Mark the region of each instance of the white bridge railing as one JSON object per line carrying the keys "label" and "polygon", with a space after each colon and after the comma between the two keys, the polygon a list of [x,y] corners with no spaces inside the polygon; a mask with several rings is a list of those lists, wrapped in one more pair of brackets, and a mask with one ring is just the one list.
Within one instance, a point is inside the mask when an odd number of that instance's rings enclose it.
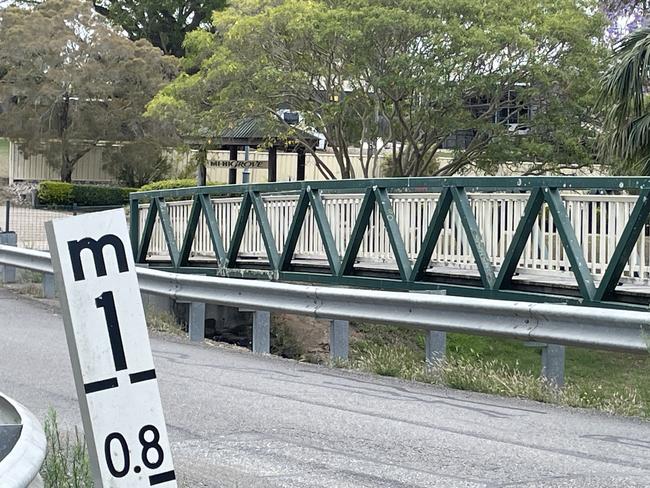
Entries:
{"label": "white bridge railing", "polygon": [[[604,273],[637,198],[632,195],[600,195],[564,194],[563,198],[577,237],[580,242],[591,272],[597,277]],[[501,265],[525,207],[529,195],[506,193],[475,193],[469,195],[472,206],[488,252],[495,267]],[[549,211],[545,206],[538,217],[519,264],[521,269],[557,272],[567,271],[570,265]],[[391,195],[393,207],[409,257],[415,261],[428,225],[436,206],[438,194],[399,193]],[[458,214],[454,209],[447,218],[444,228],[432,257],[431,265],[473,268],[475,264]],[[363,198],[363,194],[323,194],[323,201],[339,253],[343,253],[349,239]],[[375,211],[359,253],[359,258],[376,263],[394,263],[390,242],[378,211]],[[292,220],[298,196],[264,196],[267,213],[279,251],[281,251]],[[650,253],[648,247],[650,228],[647,223],[626,266],[623,276],[638,281],[650,279]],[[325,251],[315,222],[309,209],[294,257],[326,261]],[[228,248],[238,215],[241,198],[214,198],[213,203],[224,244]],[[250,218],[241,247],[240,256],[266,257],[261,234],[255,219]],[[182,242],[189,217],[191,201],[168,202],[172,225],[178,242]],[[192,257],[215,257],[207,228],[202,218],[192,249]],[[169,255],[160,223],[156,222],[149,251],[149,257],[161,257]],[[143,228],[148,205],[140,205],[140,228]]]}

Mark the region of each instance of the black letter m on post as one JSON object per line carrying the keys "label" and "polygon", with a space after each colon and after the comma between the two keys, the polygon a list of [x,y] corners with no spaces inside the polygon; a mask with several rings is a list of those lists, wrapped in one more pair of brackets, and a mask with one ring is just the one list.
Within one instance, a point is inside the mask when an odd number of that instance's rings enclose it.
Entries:
{"label": "black letter m on post", "polygon": [[107,234],[97,241],[91,238],[84,238],[78,241],[68,241],[68,247],[75,281],[85,280],[85,276],[81,260],[81,251],[87,249],[91,251],[93,255],[97,277],[106,276],[107,274],[103,250],[108,245],[112,246],[115,253],[119,271],[121,273],[129,271],[124,246],[121,240],[115,235],[111,234]]}

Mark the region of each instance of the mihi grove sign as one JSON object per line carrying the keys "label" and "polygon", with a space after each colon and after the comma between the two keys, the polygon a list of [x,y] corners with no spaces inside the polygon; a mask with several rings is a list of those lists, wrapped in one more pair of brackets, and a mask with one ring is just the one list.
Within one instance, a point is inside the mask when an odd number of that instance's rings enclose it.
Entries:
{"label": "mihi grove sign", "polygon": [[244,169],[248,168],[253,169],[264,169],[268,168],[268,160],[251,160],[247,161],[231,160],[208,160],[207,165],[212,167],[223,168],[240,168]]}

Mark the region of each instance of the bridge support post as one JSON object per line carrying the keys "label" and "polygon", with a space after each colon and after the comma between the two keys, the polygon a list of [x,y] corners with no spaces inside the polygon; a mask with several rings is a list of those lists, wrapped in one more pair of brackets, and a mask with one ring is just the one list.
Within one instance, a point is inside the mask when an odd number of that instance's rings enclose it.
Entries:
{"label": "bridge support post", "polygon": [[427,330],[425,333],[425,352],[426,356],[425,359],[428,364],[436,365],[444,361],[446,356],[446,332]]}
{"label": "bridge support post", "polygon": [[256,353],[266,354],[270,353],[270,312],[266,311],[255,311],[253,319],[253,352]]}
{"label": "bridge support post", "polygon": [[[16,282],[16,268],[12,266],[2,265],[0,274],[2,281],[4,284]],[[0,232],[0,244],[12,246],[17,246],[17,236],[15,232]]]}
{"label": "bridge support post", "polygon": [[565,346],[561,345],[547,344],[542,347],[542,365],[541,376],[551,383],[560,388],[564,386],[565,353]]}
{"label": "bridge support post", "polygon": [[330,358],[333,360],[347,360],[349,352],[349,321],[345,320],[332,320],[330,323],[330,334],[329,338],[330,346]]}
{"label": "bridge support post", "polygon": [[44,273],[43,276],[42,286],[44,298],[51,299],[55,298],[56,294],[54,275],[50,273]]}
{"label": "bridge support post", "polygon": [[206,303],[191,302],[189,308],[189,312],[188,329],[190,341],[195,342],[203,342],[205,335]]}

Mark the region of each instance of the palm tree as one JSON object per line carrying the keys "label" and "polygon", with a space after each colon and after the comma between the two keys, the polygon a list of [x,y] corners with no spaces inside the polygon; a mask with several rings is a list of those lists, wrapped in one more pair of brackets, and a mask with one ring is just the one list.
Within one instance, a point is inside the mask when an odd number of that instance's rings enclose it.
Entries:
{"label": "palm tree", "polygon": [[643,27],[627,35],[615,46],[611,65],[605,73],[601,83],[601,94],[598,104],[605,112],[604,125],[605,129],[600,142],[601,156],[606,160],[618,159],[623,163],[621,169],[627,173],[650,174],[650,107],[648,103],[646,90],[650,87],[650,27]]}

